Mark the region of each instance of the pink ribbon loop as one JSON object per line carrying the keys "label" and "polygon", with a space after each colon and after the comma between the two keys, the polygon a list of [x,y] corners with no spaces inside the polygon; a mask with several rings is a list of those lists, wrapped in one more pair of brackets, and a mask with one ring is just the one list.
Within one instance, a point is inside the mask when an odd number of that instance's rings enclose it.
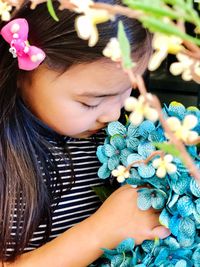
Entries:
{"label": "pink ribbon loop", "polygon": [[1,34],[5,41],[9,43],[10,44],[10,48],[9,50],[12,54],[14,58],[18,58],[18,65],[20,69],[25,70],[32,70],[38,67],[40,63],[44,60],[46,56],[43,50],[35,46],[31,46],[28,41],[28,30],[29,32],[28,22],[24,19],[20,18],[11,21],[7,24],[1,29]]}

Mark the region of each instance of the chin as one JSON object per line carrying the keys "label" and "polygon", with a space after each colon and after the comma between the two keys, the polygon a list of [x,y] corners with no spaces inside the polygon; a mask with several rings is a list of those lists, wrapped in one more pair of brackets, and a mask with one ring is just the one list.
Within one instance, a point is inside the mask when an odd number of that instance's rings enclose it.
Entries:
{"label": "chin", "polygon": [[81,138],[82,139],[87,138],[93,135],[93,133],[85,132],[87,133],[83,133],[72,136],[74,138]]}

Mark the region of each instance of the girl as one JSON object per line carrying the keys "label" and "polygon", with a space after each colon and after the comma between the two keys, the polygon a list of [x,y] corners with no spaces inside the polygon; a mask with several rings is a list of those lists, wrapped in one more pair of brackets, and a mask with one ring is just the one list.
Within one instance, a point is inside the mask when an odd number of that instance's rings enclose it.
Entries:
{"label": "girl", "polygon": [[[108,122],[118,119],[125,99],[131,94],[131,85],[126,74],[113,63],[102,57],[102,51],[110,38],[116,36],[118,19],[113,22],[104,23],[99,26],[100,37],[96,46],[92,48],[88,47],[87,42],[78,38],[74,28],[74,22],[76,14],[67,10],[59,11],[57,2],[54,6],[60,22],[55,22],[48,13],[45,4],[40,4],[35,10],[31,10],[29,1],[25,1],[23,5],[13,19],[22,18],[28,21],[29,28],[28,39],[31,45],[37,46],[46,54],[46,58],[38,67],[31,71],[24,71],[18,68],[18,58],[14,58],[10,52],[10,45],[0,36],[0,151],[0,198],[0,256],[3,266],[42,267],[46,265],[50,267],[60,267],[87,266],[102,254],[101,247],[112,248],[125,238],[132,237],[139,243],[146,239],[163,238],[169,235],[169,231],[158,223],[158,215],[154,210],[144,211],[138,210],[136,202],[137,198],[136,190],[128,186],[123,186],[112,194],[101,207],[98,199],[91,187],[102,184],[97,176],[98,162],[95,155],[96,143],[102,141],[102,131],[97,132],[106,126]],[[125,25],[127,34],[131,42],[134,60],[138,62],[136,72],[141,73],[145,70],[150,52],[150,39],[148,34],[137,21],[121,17]],[[105,1],[112,4],[116,1]]]}

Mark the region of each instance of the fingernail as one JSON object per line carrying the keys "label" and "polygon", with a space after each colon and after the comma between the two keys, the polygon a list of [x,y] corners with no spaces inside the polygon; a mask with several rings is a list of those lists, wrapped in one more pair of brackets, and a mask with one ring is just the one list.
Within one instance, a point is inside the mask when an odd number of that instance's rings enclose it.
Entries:
{"label": "fingernail", "polygon": [[139,186],[135,185],[129,185],[133,188],[137,188]]}
{"label": "fingernail", "polygon": [[162,228],[162,229],[160,238],[164,239],[164,238],[168,237],[171,233],[169,229],[165,227]]}

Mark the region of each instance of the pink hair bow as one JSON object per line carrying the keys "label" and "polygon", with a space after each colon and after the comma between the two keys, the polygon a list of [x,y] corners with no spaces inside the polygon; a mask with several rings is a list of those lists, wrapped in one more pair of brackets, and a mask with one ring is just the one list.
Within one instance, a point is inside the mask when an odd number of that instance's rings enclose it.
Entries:
{"label": "pink hair bow", "polygon": [[28,22],[24,19],[18,18],[20,19],[15,19],[11,21],[2,28],[1,33],[6,42],[10,43],[10,48],[9,50],[12,54],[14,58],[18,57],[18,65],[20,69],[27,70],[32,70],[38,67],[40,63],[44,60],[46,55],[45,54],[42,49],[30,45],[27,39],[28,37],[28,30],[29,32]]}

